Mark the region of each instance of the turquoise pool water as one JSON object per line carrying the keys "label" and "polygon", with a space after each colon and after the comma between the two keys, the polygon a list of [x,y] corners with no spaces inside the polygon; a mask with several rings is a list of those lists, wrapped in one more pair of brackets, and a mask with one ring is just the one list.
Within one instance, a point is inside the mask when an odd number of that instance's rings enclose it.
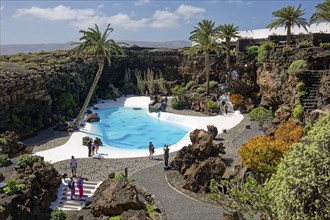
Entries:
{"label": "turquoise pool water", "polygon": [[122,107],[111,107],[113,108],[108,108],[96,110],[102,120],[97,123],[92,123],[92,126],[102,133],[101,140],[107,145],[119,148],[134,149],[147,149],[150,140],[154,143],[155,148],[163,147],[164,144],[172,145],[178,142],[186,135],[189,130],[189,128],[172,123],[162,121],[158,119],[147,115],[147,109]]}

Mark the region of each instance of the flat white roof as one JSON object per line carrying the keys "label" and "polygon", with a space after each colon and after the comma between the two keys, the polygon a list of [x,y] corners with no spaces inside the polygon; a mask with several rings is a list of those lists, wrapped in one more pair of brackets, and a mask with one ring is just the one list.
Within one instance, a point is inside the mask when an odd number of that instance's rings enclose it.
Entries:
{"label": "flat white roof", "polygon": [[[273,30],[265,29],[261,29],[249,30],[239,31],[239,36],[243,38],[250,38],[257,39],[268,38],[269,35],[286,35],[286,31],[284,27],[278,27],[280,28],[272,29]],[[314,24],[313,24],[309,27],[307,27],[308,32],[303,28],[298,28],[295,24],[295,27],[291,29],[291,33],[295,35],[299,34],[316,33],[330,33],[330,23],[319,23],[318,25]]]}

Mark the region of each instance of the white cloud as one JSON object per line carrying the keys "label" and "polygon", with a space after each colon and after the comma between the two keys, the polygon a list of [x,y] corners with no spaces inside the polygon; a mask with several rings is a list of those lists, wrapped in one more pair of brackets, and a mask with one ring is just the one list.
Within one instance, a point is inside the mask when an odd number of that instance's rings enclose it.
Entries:
{"label": "white cloud", "polygon": [[95,15],[95,11],[94,10],[89,8],[83,9],[71,9],[71,7],[67,7],[62,5],[60,5],[54,8],[45,8],[33,7],[25,9],[19,9],[15,12],[14,17],[20,17],[26,15],[36,17],[43,20],[49,20],[53,21],[60,20],[83,20],[87,18]]}
{"label": "white cloud", "polygon": [[152,17],[151,20],[150,26],[154,28],[171,28],[178,27],[179,25],[179,17],[176,13],[165,10],[164,11],[156,10],[156,11]]}
{"label": "white cloud", "polygon": [[149,0],[138,0],[133,3],[137,6],[138,6],[147,4],[151,1]]}
{"label": "white cloud", "polygon": [[[132,16],[126,14],[120,13],[111,16],[107,16],[97,10],[91,8],[77,9],[60,5],[53,8],[42,8],[38,7],[24,8],[19,9],[15,12],[14,17],[28,16],[50,21],[68,21],[75,29],[85,29],[89,27],[94,27],[94,23],[100,26],[110,23],[114,27],[119,29],[136,30],[145,27],[158,28],[156,29],[165,28],[174,28],[179,27],[182,20],[189,22],[190,19],[197,17],[206,12],[205,8],[199,8],[182,4],[175,10],[165,9],[167,10],[156,10],[151,17],[146,17],[138,19],[132,19]],[[104,5],[98,5],[96,9],[102,8]]]}
{"label": "white cloud", "polygon": [[86,29],[90,27],[94,27],[95,24],[98,24],[98,26],[106,25],[110,23],[112,27],[115,27],[119,29],[136,30],[143,27],[147,25],[149,19],[132,20],[129,16],[125,14],[120,13],[113,16],[108,16],[110,17],[104,16],[94,16],[82,21],[72,21],[71,24],[74,28],[79,29]]}
{"label": "white cloud", "polygon": [[4,6],[1,6],[0,9],[1,12],[4,8]]}
{"label": "white cloud", "polygon": [[249,5],[253,2],[250,1],[244,0],[228,0],[229,3],[231,3],[243,5]]}
{"label": "white cloud", "polygon": [[207,11],[203,8],[196,7],[188,5],[181,4],[178,8],[177,7],[176,13],[181,16],[186,20],[188,20],[192,18],[192,17],[199,16]]}

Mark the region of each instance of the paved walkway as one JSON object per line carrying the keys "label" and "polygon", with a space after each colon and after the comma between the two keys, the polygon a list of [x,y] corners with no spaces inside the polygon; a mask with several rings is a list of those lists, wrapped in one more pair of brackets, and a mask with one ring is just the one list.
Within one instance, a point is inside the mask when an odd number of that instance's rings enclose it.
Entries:
{"label": "paved walkway", "polygon": [[173,189],[166,181],[165,177],[166,171],[163,171],[163,164],[160,164],[153,167],[148,168],[135,173],[131,176],[135,181],[156,195],[157,199],[161,202],[165,210],[165,213],[167,217],[167,220],[176,220],[183,219],[188,220],[213,219],[211,220],[223,219],[223,213],[222,209],[206,204],[193,200],[182,194]]}
{"label": "paved walkway", "polygon": [[[163,171],[163,164],[159,164],[135,173],[131,176],[135,181],[154,193],[163,206],[168,220],[187,219],[191,220],[198,219],[223,219],[223,209],[204,203],[197,201],[198,200],[202,200],[207,201],[208,199],[206,194],[197,194],[183,189],[179,185],[177,189],[172,188],[165,179],[166,171]],[[230,175],[231,168],[233,169],[235,165],[241,164],[239,159],[238,150],[241,145],[247,142],[250,138],[263,135],[262,131],[259,130],[257,123],[250,121],[249,115],[244,115],[244,118],[241,123],[228,131],[228,133],[222,133],[217,136],[218,141],[223,141],[226,148],[226,154],[223,159],[227,160],[229,167],[227,175]],[[251,129],[246,129],[246,125],[250,125]]]}

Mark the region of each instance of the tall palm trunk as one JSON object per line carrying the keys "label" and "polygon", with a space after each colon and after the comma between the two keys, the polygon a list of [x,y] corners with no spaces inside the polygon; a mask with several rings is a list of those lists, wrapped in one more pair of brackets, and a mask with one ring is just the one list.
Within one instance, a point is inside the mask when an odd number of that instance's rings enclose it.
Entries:
{"label": "tall palm trunk", "polygon": [[291,23],[288,23],[287,28],[287,44],[288,46],[291,45]]}
{"label": "tall palm trunk", "polygon": [[226,37],[226,48],[227,46],[226,55],[227,63],[226,61],[227,67],[227,72],[229,71],[230,67],[230,38]]}
{"label": "tall palm trunk", "polygon": [[207,89],[207,95],[211,94],[210,93],[209,89],[210,73],[210,64],[209,51],[206,51],[205,54],[205,70],[206,76],[207,86],[206,91]]}
{"label": "tall palm trunk", "polygon": [[84,114],[90,101],[94,91],[98,83],[100,77],[103,71],[104,67],[104,56],[98,56],[98,70],[96,74],[93,82],[91,86],[87,96],[83,105],[78,116],[77,117],[74,122],[74,125],[77,126],[80,121],[81,118]]}

